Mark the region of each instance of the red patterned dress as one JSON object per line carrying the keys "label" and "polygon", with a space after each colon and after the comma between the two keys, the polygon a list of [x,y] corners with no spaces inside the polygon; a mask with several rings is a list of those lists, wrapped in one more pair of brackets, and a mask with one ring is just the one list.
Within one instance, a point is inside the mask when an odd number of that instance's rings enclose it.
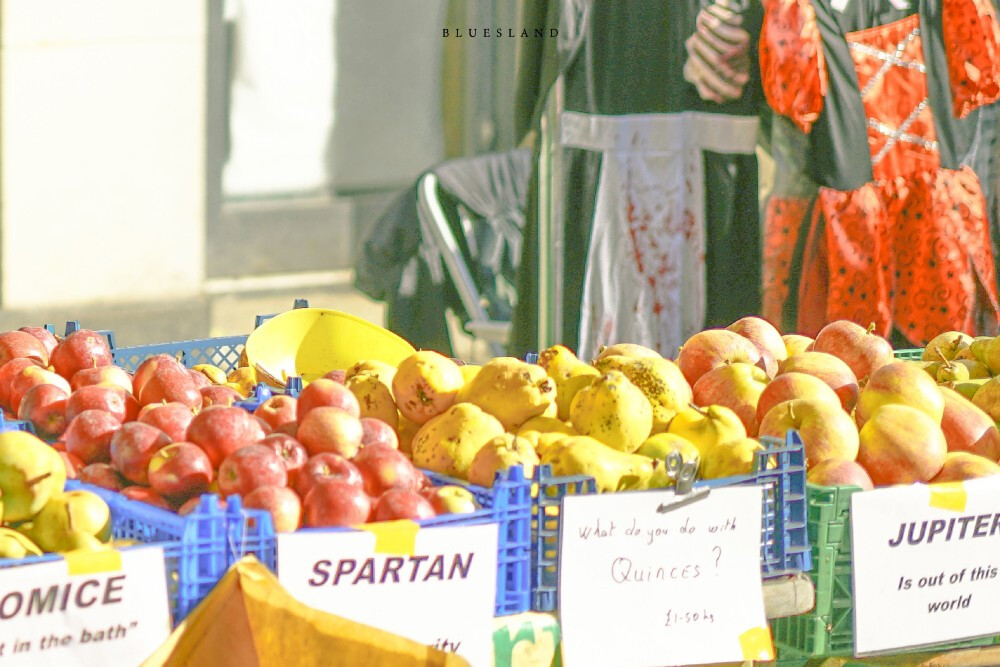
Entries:
{"label": "red patterned dress", "polygon": [[798,305],[793,324],[801,334],[814,335],[826,323],[840,318],[875,326],[878,333],[887,337],[894,326],[912,345],[921,345],[940,332],[995,333],[1000,317],[985,202],[976,174],[959,160],[971,139],[964,119],[971,111],[1000,97],[1000,33],[991,0],[912,1],[913,10],[898,0],[770,0],[767,4],[759,52],[765,91],[770,106],[808,136],[806,163],[819,187],[813,196],[774,196],[765,211],[764,316],[780,323],[786,302],[793,295]]}

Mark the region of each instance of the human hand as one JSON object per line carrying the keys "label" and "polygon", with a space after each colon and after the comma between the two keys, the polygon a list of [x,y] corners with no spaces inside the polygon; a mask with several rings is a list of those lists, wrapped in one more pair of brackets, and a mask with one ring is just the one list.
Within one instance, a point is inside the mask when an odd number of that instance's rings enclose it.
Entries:
{"label": "human hand", "polygon": [[684,43],[689,56],[683,70],[684,79],[694,85],[700,97],[706,100],[721,103],[739,98],[750,77],[750,60],[749,56],[750,36],[743,28],[739,6],[732,0],[718,0],[699,12],[696,21],[696,30]]}

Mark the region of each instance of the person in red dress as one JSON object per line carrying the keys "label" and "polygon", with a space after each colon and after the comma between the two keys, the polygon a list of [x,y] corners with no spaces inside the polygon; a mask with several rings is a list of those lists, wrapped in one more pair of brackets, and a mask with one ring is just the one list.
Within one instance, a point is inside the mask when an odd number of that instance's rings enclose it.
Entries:
{"label": "person in red dress", "polygon": [[766,206],[764,237],[764,317],[813,337],[830,320],[848,319],[865,326],[874,323],[876,332],[919,347],[939,333],[952,330],[975,334],[995,334],[1000,323],[1000,311],[986,205],[978,177],[962,160],[977,139],[975,110],[1000,98],[1000,32],[992,0],[766,0],[760,44],[762,82],[769,105],[780,116],[775,125],[800,152],[789,151],[778,162],[778,182],[793,183],[797,176],[781,170],[802,170],[815,187],[790,187],[771,197]]}

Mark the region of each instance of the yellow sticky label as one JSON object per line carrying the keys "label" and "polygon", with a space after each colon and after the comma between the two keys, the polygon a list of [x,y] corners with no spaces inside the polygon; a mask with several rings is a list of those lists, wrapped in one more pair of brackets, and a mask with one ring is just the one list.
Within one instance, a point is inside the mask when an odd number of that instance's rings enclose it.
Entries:
{"label": "yellow sticky label", "polygon": [[116,571],[122,568],[121,552],[115,549],[108,548],[97,550],[77,550],[64,553],[63,556],[67,564],[68,571],[71,576]]}
{"label": "yellow sticky label", "polygon": [[755,627],[746,631],[739,636],[739,640],[744,660],[754,660],[769,661],[774,659],[774,653],[770,627]]}
{"label": "yellow sticky label", "polygon": [[967,499],[967,494],[963,482],[947,482],[930,485],[930,496],[929,503],[930,507],[960,512],[965,510]]}
{"label": "yellow sticky label", "polygon": [[399,520],[395,521],[380,522],[355,526],[359,530],[367,531],[375,536],[375,554],[413,555],[415,551],[415,540],[420,527],[417,523],[411,520]]}

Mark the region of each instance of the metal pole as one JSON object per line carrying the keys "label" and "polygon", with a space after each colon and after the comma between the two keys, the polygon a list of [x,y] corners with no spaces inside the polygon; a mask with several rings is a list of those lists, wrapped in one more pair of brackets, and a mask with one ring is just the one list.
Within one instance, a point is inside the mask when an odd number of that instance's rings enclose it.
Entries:
{"label": "metal pole", "polygon": [[538,332],[537,347],[539,351],[559,342],[562,335],[563,308],[562,299],[562,270],[563,258],[561,145],[559,119],[563,104],[563,80],[561,75],[549,92],[540,126],[539,190],[538,203]]}

